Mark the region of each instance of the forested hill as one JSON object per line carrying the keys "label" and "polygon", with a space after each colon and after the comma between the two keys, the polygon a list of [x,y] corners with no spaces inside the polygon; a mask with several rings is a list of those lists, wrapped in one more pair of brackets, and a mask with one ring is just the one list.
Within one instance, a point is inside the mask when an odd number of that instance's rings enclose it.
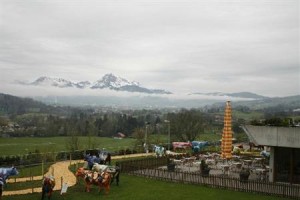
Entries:
{"label": "forested hill", "polygon": [[29,98],[22,98],[6,94],[0,93],[0,113],[5,114],[11,115],[14,114],[23,114],[29,112],[45,112],[49,111],[50,107],[42,103]]}
{"label": "forested hill", "polygon": [[38,101],[36,101],[30,98],[24,98],[6,94],[0,93],[0,114],[5,115],[21,115],[27,113],[41,113],[52,114],[65,115],[71,112],[72,111],[76,110],[76,108],[67,106],[61,107],[50,106]]}
{"label": "forested hill", "polygon": [[[272,109],[274,111],[292,111],[300,108],[300,95],[294,95],[296,96],[281,97],[269,98],[257,100],[245,101],[236,101],[232,103],[232,107],[234,108],[239,107],[246,107],[250,109],[251,110],[268,110]],[[215,103],[212,107],[224,107],[224,104],[219,103]]]}
{"label": "forested hill", "polygon": [[247,106],[251,109],[254,110],[267,109],[273,107],[281,107],[282,109],[289,110],[299,109],[300,107],[300,95],[295,95],[297,96],[282,97],[278,97],[265,99],[259,100],[250,101],[242,102],[237,102],[237,105],[243,106]]}

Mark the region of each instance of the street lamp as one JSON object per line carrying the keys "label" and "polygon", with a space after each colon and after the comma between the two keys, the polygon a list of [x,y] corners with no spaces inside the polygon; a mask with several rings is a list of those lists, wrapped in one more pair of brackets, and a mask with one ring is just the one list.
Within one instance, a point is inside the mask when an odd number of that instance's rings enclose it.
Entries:
{"label": "street lamp", "polygon": [[164,120],[164,122],[168,124],[168,150],[170,150],[170,121],[168,120]]}
{"label": "street lamp", "polygon": [[147,122],[146,123],[146,128],[145,133],[144,146],[146,153],[148,153],[148,150],[147,139],[148,125],[151,123]]}

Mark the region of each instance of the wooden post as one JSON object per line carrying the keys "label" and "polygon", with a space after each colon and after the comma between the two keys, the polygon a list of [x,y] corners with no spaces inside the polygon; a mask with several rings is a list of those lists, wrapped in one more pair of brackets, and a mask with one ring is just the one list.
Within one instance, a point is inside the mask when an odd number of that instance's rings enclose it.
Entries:
{"label": "wooden post", "polygon": [[[33,183],[33,178],[32,173],[30,168],[30,179],[31,183]],[[34,189],[33,184],[31,184],[32,190],[32,194],[34,191]]]}
{"label": "wooden post", "polygon": [[77,161],[75,167],[74,171],[76,171],[78,168],[78,163]]}
{"label": "wooden post", "polygon": [[42,159],[42,176],[44,176],[44,161]]}
{"label": "wooden post", "polygon": [[70,164],[71,166],[72,157],[71,159],[72,155],[70,152]]}
{"label": "wooden post", "polygon": [[63,182],[63,177],[61,177],[61,188],[62,190]]}
{"label": "wooden post", "polygon": [[51,166],[52,176],[54,176],[54,168],[55,167]]}

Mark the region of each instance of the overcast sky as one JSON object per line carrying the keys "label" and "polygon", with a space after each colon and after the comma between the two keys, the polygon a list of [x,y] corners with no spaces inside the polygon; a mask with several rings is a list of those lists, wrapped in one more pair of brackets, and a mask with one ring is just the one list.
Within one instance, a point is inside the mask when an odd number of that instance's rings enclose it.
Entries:
{"label": "overcast sky", "polygon": [[138,81],[143,86],[150,88],[164,89],[180,94],[195,92],[237,92],[246,91],[268,96],[286,96],[300,94],[299,35],[299,0],[248,0],[128,0],[67,0],[63,1],[49,0],[36,1],[32,0],[0,0],[0,92],[14,94],[23,94],[27,91],[12,83],[16,80],[33,81],[41,76],[59,77],[75,81],[87,80],[93,82],[101,78],[105,73],[112,73],[132,81]]}

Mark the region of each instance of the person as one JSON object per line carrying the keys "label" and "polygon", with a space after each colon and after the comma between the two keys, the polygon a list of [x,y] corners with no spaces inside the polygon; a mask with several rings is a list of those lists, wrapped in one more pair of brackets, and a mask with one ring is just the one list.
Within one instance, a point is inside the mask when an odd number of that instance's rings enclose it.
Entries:
{"label": "person", "polygon": [[208,165],[204,159],[202,160],[201,161],[200,166],[200,170],[201,174],[206,175],[208,175],[210,170],[209,166]]}
{"label": "person", "polygon": [[149,152],[148,148],[148,144],[144,143],[143,146],[145,150],[146,154],[147,153]]}
{"label": "person", "polygon": [[54,176],[50,175],[51,176],[45,176],[42,182],[42,197],[41,199],[43,200],[46,194],[48,197],[49,200],[52,194],[53,190],[53,189],[55,185],[55,180]]}
{"label": "person", "polygon": [[2,199],[2,194],[4,182],[4,178],[0,175],[0,200]]}
{"label": "person", "polygon": [[115,173],[113,176],[112,180],[111,178],[111,184],[115,178],[116,180],[116,184],[118,187],[119,183],[120,177],[119,179],[121,168],[120,167],[120,163],[118,162],[116,162],[115,165],[116,172]]}
{"label": "person", "polygon": [[243,181],[247,181],[250,175],[250,170],[244,167],[243,166],[240,172],[240,180]]}

